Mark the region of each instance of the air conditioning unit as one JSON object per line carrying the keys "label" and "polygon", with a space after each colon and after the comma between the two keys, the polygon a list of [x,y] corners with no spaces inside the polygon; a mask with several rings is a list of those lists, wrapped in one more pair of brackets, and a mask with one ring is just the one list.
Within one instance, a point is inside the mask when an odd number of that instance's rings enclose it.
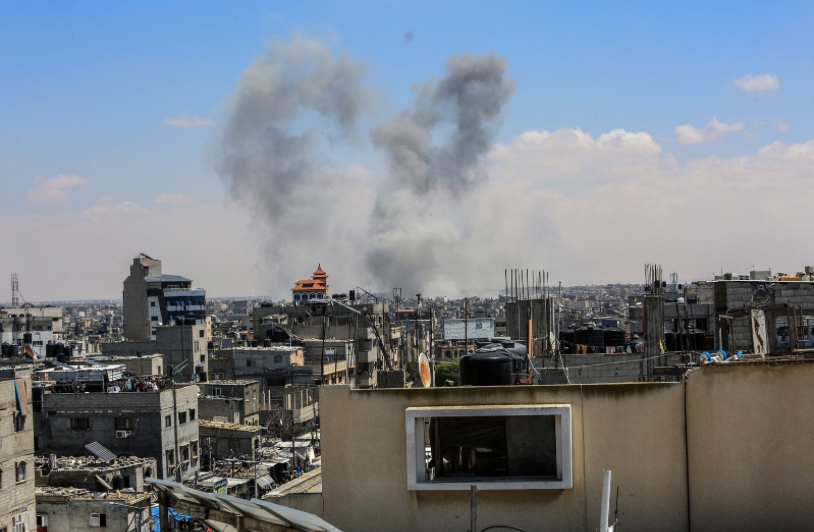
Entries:
{"label": "air conditioning unit", "polygon": [[132,435],[133,431],[121,430],[117,430],[116,433],[116,438],[126,438],[131,435]]}

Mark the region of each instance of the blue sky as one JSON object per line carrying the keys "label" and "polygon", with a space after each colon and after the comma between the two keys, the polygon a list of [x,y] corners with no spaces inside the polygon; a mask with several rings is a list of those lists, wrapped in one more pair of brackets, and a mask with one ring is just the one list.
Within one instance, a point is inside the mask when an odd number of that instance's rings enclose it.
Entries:
{"label": "blue sky", "polygon": [[[336,53],[344,52],[368,65],[367,83],[382,96],[365,123],[369,126],[411,105],[411,85],[442,74],[444,62],[450,54],[495,52],[505,57],[517,90],[509,102],[495,141],[506,144],[527,130],[580,129],[596,138],[615,129],[645,133],[677,162],[750,156],[777,140],[787,146],[806,143],[814,137],[814,5],[809,2],[462,2],[154,2],[122,3],[52,1],[37,3],[0,2],[0,178],[3,190],[3,215],[12,218],[35,215],[49,217],[44,225],[59,223],[58,215],[80,213],[100,203],[151,205],[162,192],[184,194],[195,202],[214,203],[229,196],[221,180],[210,167],[212,146],[218,143],[219,127],[227,120],[230,97],[247,65],[267,50],[268,39],[300,33],[327,42]],[[325,164],[340,166],[358,163],[375,172],[386,172],[383,157],[370,146],[364,124],[359,130],[357,142],[331,145],[323,155]],[[82,177],[62,195],[45,204],[25,200],[37,183],[62,175]],[[675,127],[688,124],[701,131],[714,116],[723,125],[742,124],[720,133],[696,133],[706,140],[681,144]],[[122,265],[103,289],[89,290],[88,297],[117,296],[130,256],[147,249],[135,249],[110,263]],[[745,91],[734,82],[741,77],[774,74],[778,86],[762,91]],[[53,299],[77,295],[56,282],[40,279],[38,298]],[[184,114],[215,122],[212,126],[192,128],[165,126],[165,119]],[[200,271],[217,295],[231,295],[242,287],[205,278],[207,270]],[[152,230],[158,255],[173,257],[159,230]],[[574,180],[567,186],[576,191],[593,186],[589,180]],[[78,234],[75,242],[52,243],[66,250],[82,245]],[[276,290],[258,276],[254,290]],[[165,224],[183,226],[186,218],[165,218]],[[594,282],[608,281],[596,272],[585,272]],[[246,268],[265,262],[259,251]],[[25,269],[25,263],[10,259],[8,268]],[[744,257],[730,267],[750,261]]]}

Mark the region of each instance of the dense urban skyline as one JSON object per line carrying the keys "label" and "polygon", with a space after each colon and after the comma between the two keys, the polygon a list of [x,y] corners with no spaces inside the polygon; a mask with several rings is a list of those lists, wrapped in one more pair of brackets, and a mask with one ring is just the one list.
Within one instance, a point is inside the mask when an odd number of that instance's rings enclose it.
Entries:
{"label": "dense urban skyline", "polygon": [[[783,229],[798,223],[813,198],[808,181],[814,169],[814,66],[813,7],[802,2],[777,5],[627,3],[623,6],[510,4],[497,10],[490,3],[353,3],[341,5],[308,2],[278,11],[264,4],[144,4],[125,6],[81,3],[2,6],[0,29],[1,94],[0,165],[4,194],[1,281],[17,272],[27,300],[118,298],[132,257],[142,252],[161,259],[167,272],[189,276],[211,296],[287,295],[295,280],[305,278],[321,262],[337,291],[360,285],[387,292],[392,286],[455,297],[464,288],[501,286],[504,267],[545,269],[565,284],[641,282],[643,263],[656,262],[690,280],[724,271],[744,272],[752,268],[797,272],[810,260],[803,246],[790,245]],[[490,89],[469,103],[477,117],[460,109],[472,93],[462,79]],[[428,164],[425,172],[403,164],[405,149]],[[251,172],[228,164],[230,154],[257,164]],[[290,140],[308,141],[301,152],[278,151]],[[296,95],[289,107],[277,105],[286,94]],[[271,171],[280,160],[288,162],[275,178]],[[322,92],[320,81],[343,81]],[[247,108],[252,127],[239,120]],[[456,141],[454,131],[475,132]]]}

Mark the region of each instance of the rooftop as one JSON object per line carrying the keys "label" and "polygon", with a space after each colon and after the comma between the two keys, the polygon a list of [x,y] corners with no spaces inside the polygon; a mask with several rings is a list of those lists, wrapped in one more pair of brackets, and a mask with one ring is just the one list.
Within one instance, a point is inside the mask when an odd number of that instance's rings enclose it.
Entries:
{"label": "rooftop", "polygon": [[38,486],[34,489],[38,500],[62,501],[66,502],[73,499],[90,500],[108,500],[112,502],[120,502],[131,504],[142,501],[150,501],[150,493],[140,493],[124,491],[108,492],[91,492],[88,490],[70,487],[52,487]]}
{"label": "rooftop", "polygon": [[226,422],[199,420],[199,428],[210,428],[214,429],[238,431],[250,433],[251,432],[258,432],[262,431],[263,427]]}
{"label": "rooftop", "polygon": [[158,276],[148,276],[143,279],[147,282],[159,282],[166,283],[177,282],[181,283],[186,282],[192,282],[192,280],[178,275],[162,275]]}

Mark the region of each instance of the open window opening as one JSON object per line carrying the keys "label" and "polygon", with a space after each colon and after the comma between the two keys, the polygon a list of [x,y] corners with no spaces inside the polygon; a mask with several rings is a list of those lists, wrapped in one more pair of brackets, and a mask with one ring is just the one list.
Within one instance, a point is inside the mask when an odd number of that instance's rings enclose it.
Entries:
{"label": "open window opening", "polygon": [[408,458],[408,488],[412,490],[445,490],[468,489],[474,484],[481,489],[566,489],[572,487],[571,432],[570,405],[532,406],[521,406],[407,408]]}

